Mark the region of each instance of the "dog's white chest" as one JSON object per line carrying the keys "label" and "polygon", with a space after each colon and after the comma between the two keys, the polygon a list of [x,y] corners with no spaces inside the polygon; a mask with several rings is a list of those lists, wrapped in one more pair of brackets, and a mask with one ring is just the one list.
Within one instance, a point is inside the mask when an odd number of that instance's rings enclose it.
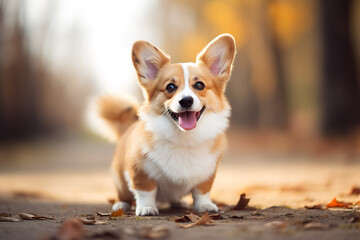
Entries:
{"label": "dog's white chest", "polygon": [[158,200],[165,201],[177,200],[190,192],[193,187],[209,178],[215,171],[218,153],[210,153],[211,141],[195,146],[179,146],[167,140],[158,140],[151,150],[144,147],[143,151],[147,156],[145,161],[144,168],[149,177],[155,180],[158,185]]}
{"label": "dog's white chest", "polygon": [[187,194],[198,184],[206,180],[216,171],[217,159],[220,153],[216,152],[212,153],[211,150],[215,140],[228,126],[228,118],[230,114],[229,108],[221,112],[215,113],[209,112],[205,112],[194,129],[190,131],[180,131],[168,116],[162,115],[158,116],[154,116],[143,113],[139,114],[140,119],[146,123],[146,130],[153,134],[154,138],[154,142],[151,147],[146,145],[146,142],[142,147],[142,153],[146,156],[144,164],[144,169],[148,176],[157,182],[157,200],[165,202],[170,201],[177,201],[183,196]]}

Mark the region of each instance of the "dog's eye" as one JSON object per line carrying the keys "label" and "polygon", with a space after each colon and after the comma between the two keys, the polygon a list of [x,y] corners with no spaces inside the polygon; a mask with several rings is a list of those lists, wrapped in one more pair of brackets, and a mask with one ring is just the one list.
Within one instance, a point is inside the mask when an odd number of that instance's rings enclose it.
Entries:
{"label": "dog's eye", "polygon": [[200,81],[198,81],[192,86],[197,90],[203,90],[205,87],[204,83]]}
{"label": "dog's eye", "polygon": [[171,93],[177,90],[178,87],[173,83],[169,83],[166,87],[167,92]]}

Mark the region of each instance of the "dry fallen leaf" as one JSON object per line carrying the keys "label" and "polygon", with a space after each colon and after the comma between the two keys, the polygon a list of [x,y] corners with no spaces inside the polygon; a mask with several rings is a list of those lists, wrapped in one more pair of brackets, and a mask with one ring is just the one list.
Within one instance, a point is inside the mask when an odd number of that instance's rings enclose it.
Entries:
{"label": "dry fallen leaf", "polygon": [[351,223],[353,223],[360,222],[360,216],[356,216],[352,217],[349,221]]}
{"label": "dry fallen leaf", "polygon": [[171,218],[168,220],[174,221],[178,223],[183,222],[190,222],[190,220],[185,216],[180,217]]}
{"label": "dry fallen leaf", "polygon": [[10,216],[0,216],[0,222],[18,222],[21,220],[11,217],[11,213]]}
{"label": "dry fallen leaf", "polygon": [[97,215],[103,217],[111,216],[111,213],[97,212]]}
{"label": "dry fallen leaf", "polygon": [[188,214],[187,214],[181,217],[178,217],[173,220],[176,222],[189,222],[198,221],[196,220],[200,219],[200,217],[192,213]]}
{"label": "dry fallen leaf", "polygon": [[308,230],[312,230],[327,229],[329,228],[329,225],[323,223],[317,222],[309,222],[311,223],[307,223],[304,227],[304,229]]}
{"label": "dry fallen leaf", "polygon": [[42,216],[34,214],[24,213],[19,213],[20,218],[24,220],[53,220],[56,218],[47,216]]}
{"label": "dry fallen leaf", "polygon": [[19,213],[20,218],[24,220],[34,220],[33,217],[36,217],[34,215],[26,213]]}
{"label": "dry fallen leaf", "polygon": [[208,213],[206,211],[201,217],[201,218],[197,220],[197,221],[186,225],[182,224],[175,223],[179,226],[183,228],[190,228],[194,226],[204,225],[208,225],[212,223],[213,223],[213,219],[212,221]]}
{"label": "dry fallen leaf", "polygon": [[214,220],[219,220],[224,218],[220,215],[222,214],[212,214],[208,216],[211,218],[209,219]]}
{"label": "dry fallen leaf", "polygon": [[169,235],[171,233],[170,232],[168,228],[163,226],[145,226],[147,225],[139,227],[134,227],[126,228],[124,229],[124,233],[134,236],[142,238],[152,239],[163,238]]}
{"label": "dry fallen leaf", "polygon": [[330,203],[326,205],[326,208],[349,208],[351,204],[347,203],[340,202],[335,199],[337,198],[334,198]]}
{"label": "dry fallen leaf", "polygon": [[305,209],[311,210],[316,209],[322,209],[322,205],[320,204],[316,204],[318,205],[306,206],[305,205]]}
{"label": "dry fallen leaf", "polygon": [[119,210],[111,212],[111,217],[120,217],[124,215],[124,210],[123,209],[119,209]]}
{"label": "dry fallen leaf", "polygon": [[10,213],[0,213],[0,216],[3,217],[10,217],[13,215]]}
{"label": "dry fallen leaf", "polygon": [[94,217],[90,217],[90,216],[88,217],[78,217],[78,218],[83,224],[88,225],[95,225],[96,219]]}
{"label": "dry fallen leaf", "polygon": [[354,186],[351,191],[350,194],[353,195],[359,195],[360,193],[360,187],[356,186]]}
{"label": "dry fallen leaf", "polygon": [[85,230],[83,226],[83,224],[80,220],[75,218],[76,219],[69,219],[67,220],[59,227],[56,238],[54,239],[63,240],[78,240],[83,239]]}
{"label": "dry fallen leaf", "polygon": [[288,224],[283,221],[271,221],[273,222],[269,222],[263,225],[266,226],[264,227],[276,229],[285,228]]}
{"label": "dry fallen leaf", "polygon": [[89,216],[85,217],[78,217],[78,218],[83,224],[88,225],[104,225],[109,223],[105,221],[101,221],[96,219],[92,216]]}
{"label": "dry fallen leaf", "polygon": [[250,215],[255,216],[262,216],[263,214],[259,211],[257,210],[255,211]]}
{"label": "dry fallen leaf", "polygon": [[250,198],[246,198],[246,194],[244,193],[240,195],[240,198],[237,204],[233,209],[234,210],[245,210],[245,209],[247,206],[250,200]]}
{"label": "dry fallen leaf", "polygon": [[105,225],[110,224],[106,221],[96,220],[95,224],[93,225]]}

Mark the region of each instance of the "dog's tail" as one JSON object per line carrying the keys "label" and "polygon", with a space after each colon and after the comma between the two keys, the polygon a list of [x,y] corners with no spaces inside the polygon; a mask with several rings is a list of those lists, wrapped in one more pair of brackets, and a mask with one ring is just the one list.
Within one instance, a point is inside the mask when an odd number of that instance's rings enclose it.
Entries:
{"label": "dog's tail", "polygon": [[138,105],[135,101],[130,98],[110,96],[111,95],[107,95],[96,98],[90,105],[90,108],[88,112],[88,122],[91,128],[104,137],[112,142],[116,142],[129,126],[136,122],[138,118],[137,113]]}

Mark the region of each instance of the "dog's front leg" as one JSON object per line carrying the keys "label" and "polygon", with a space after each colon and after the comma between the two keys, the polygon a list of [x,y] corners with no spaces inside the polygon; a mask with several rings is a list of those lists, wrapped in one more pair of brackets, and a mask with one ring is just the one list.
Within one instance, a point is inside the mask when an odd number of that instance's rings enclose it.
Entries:
{"label": "dog's front leg", "polygon": [[213,212],[218,212],[218,207],[211,200],[209,194],[210,191],[214,180],[215,174],[212,176],[207,180],[203,182],[198,185],[192,190],[192,194],[194,205],[194,210],[197,212],[208,212],[206,211]]}
{"label": "dog's front leg", "polygon": [[130,182],[131,190],[133,192],[136,202],[136,215],[138,216],[155,215],[159,215],[159,212],[156,203],[157,186],[155,180],[149,179],[146,173],[139,170],[134,171],[127,177]]}
{"label": "dog's front leg", "polygon": [[157,190],[156,186],[153,190],[149,191],[134,190],[134,193],[136,201],[136,215],[138,216],[155,215],[159,215],[158,209],[156,205],[156,196]]}

